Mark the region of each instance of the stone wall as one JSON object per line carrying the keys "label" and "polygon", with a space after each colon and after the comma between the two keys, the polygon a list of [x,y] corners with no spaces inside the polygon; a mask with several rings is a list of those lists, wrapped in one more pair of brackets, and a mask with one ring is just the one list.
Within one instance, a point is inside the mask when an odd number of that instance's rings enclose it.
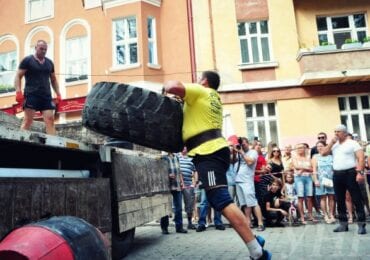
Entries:
{"label": "stone wall", "polygon": [[107,138],[106,136],[97,133],[83,127],[81,121],[76,121],[69,123],[56,125],[56,127],[57,135],[60,136],[69,138],[83,142],[88,143],[99,144],[103,144]]}
{"label": "stone wall", "polygon": [[[7,113],[0,111],[0,124],[10,129],[20,129],[22,119],[19,118],[15,116],[7,114]],[[45,132],[45,126],[43,122],[41,122],[35,121],[32,125],[30,130],[32,131],[39,132]]]}

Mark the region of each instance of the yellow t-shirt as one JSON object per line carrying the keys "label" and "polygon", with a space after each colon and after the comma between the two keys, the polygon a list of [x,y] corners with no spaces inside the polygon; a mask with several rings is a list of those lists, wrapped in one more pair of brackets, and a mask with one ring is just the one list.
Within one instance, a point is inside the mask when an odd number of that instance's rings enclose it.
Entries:
{"label": "yellow t-shirt", "polygon": [[[185,84],[184,110],[184,114],[182,134],[184,142],[191,137],[210,129],[222,129],[223,116],[221,100],[216,90],[204,87],[198,84]],[[187,153],[191,156],[193,156],[197,154],[202,155],[210,154],[228,145],[226,140],[222,137],[208,141],[196,147]]]}

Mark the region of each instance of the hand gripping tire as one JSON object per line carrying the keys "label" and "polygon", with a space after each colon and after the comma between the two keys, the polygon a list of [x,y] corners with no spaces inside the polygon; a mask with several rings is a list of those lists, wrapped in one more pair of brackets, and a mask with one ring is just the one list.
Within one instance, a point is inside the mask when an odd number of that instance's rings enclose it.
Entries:
{"label": "hand gripping tire", "polygon": [[87,97],[83,111],[82,122],[85,127],[102,134],[112,137],[128,141],[154,149],[170,152],[178,152],[183,149],[182,134],[183,113],[181,104],[175,100],[161,95],[155,92],[141,88],[113,82],[100,82],[95,84]]}

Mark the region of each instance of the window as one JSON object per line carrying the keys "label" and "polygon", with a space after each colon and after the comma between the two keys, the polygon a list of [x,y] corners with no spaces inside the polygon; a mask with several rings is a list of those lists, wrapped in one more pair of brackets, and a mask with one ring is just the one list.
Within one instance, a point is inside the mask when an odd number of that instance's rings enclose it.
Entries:
{"label": "window", "polygon": [[325,17],[317,17],[316,22],[317,22],[318,36],[320,45],[325,42],[335,43],[340,50],[346,39],[350,39],[360,41],[358,42],[363,42],[363,39],[368,35],[367,31],[368,31],[367,27],[365,14],[362,13],[345,16]]}
{"label": "window", "polygon": [[87,36],[82,36],[84,37],[80,37],[66,40],[66,58],[65,56],[66,66],[65,64],[66,72],[65,81],[68,82],[87,79],[88,65],[87,67],[88,59],[88,55],[86,46],[88,45],[87,40]]}
{"label": "window", "polygon": [[358,96],[353,96],[339,97],[338,100],[339,109],[340,111],[341,123],[348,127],[349,132],[358,134],[361,140],[366,141],[370,140],[370,95],[362,95]]}
{"label": "window", "polygon": [[268,22],[266,21],[258,21],[256,22],[244,22],[238,23],[238,33],[240,42],[241,54],[241,59],[242,63],[252,63],[269,62],[271,61]]}
{"label": "window", "polygon": [[247,132],[247,136],[249,140],[253,140],[254,137],[257,137],[264,142],[267,143],[271,141],[278,143],[278,134],[276,116],[275,103],[264,103],[262,104],[246,104],[245,107],[246,114]]}
{"label": "window", "polygon": [[54,6],[54,1],[52,0],[26,0],[26,22],[38,21],[38,20],[52,17],[54,13],[54,9],[53,4]]}
{"label": "window", "polygon": [[149,60],[149,64],[158,64],[157,53],[156,34],[156,22],[155,18],[151,17],[148,17],[147,21],[148,39],[148,51],[149,57],[148,62]]}
{"label": "window", "polygon": [[138,63],[138,55],[137,50],[138,46],[136,18],[134,17],[130,17],[114,21],[113,26],[114,33],[113,34],[114,39],[113,40],[114,47],[113,48],[114,55],[113,60],[115,66],[125,66]]}
{"label": "window", "polygon": [[11,92],[15,91],[14,86],[14,80],[17,68],[16,51],[10,51],[12,52],[8,52],[0,53],[0,94]]}

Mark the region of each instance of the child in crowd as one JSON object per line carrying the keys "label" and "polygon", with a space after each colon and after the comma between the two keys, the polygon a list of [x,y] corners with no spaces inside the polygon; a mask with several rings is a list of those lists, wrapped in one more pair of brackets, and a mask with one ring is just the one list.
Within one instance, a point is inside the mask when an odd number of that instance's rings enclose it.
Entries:
{"label": "child in crowd", "polygon": [[266,223],[271,226],[285,227],[281,222],[285,217],[289,217],[289,209],[291,205],[289,201],[284,198],[281,192],[282,187],[282,183],[280,179],[274,179],[271,184],[268,193],[265,195],[264,200],[266,204]]}
{"label": "child in crowd", "polygon": [[285,179],[286,181],[283,188],[282,193],[283,191],[284,196],[291,204],[289,211],[290,219],[293,224],[297,222],[297,212],[298,200],[297,193],[295,189],[294,182],[294,177],[293,173],[289,172],[286,175]]}
{"label": "child in crowd", "polygon": [[293,173],[289,172],[286,175],[285,179],[286,181],[282,191],[286,199],[294,205],[292,206],[297,206],[298,199],[294,184],[294,177]]}

